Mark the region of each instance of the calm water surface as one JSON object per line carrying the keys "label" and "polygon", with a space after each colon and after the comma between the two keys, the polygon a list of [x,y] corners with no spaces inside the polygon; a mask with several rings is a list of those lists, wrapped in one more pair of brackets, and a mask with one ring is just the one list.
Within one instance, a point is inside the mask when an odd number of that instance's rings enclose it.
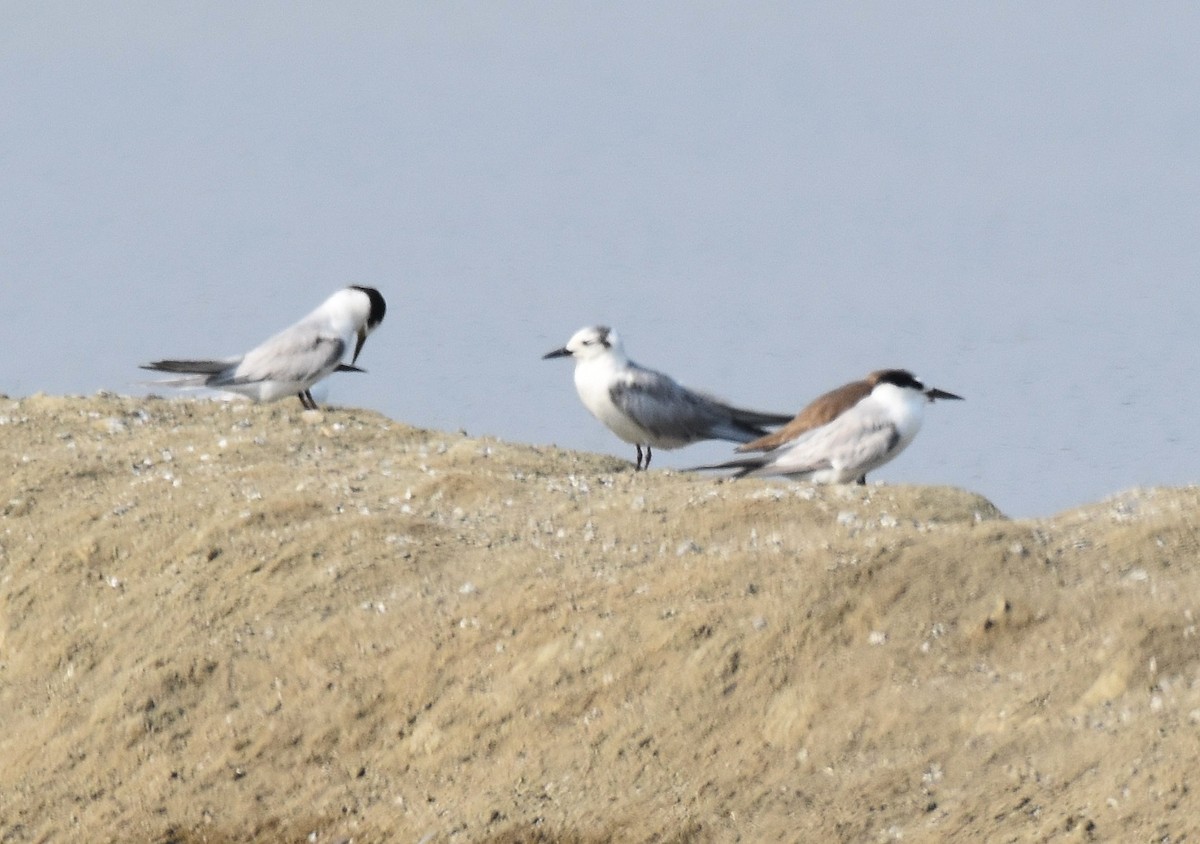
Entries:
{"label": "calm water surface", "polygon": [[[375,284],[389,297],[388,320],[363,353],[369,374],[330,381],[328,397],[420,425],[632,456],[577,403],[567,362],[539,360],[585,323],[615,325],[634,359],[750,407],[793,412],[818,393],[883,366],[903,366],[968,401],[933,406],[913,447],[874,477],[889,482],[956,484],[982,493],[1012,516],[1046,515],[1137,485],[1194,483],[1200,476],[1194,341],[1200,291],[1200,7],[1179,5],[1169,14],[1080,3],[905,7],[665,6],[620,2],[593,9],[520,3],[398,8],[386,3],[351,3],[332,8],[230,3],[86,12],[74,4],[31,5],[0,33],[2,304],[6,325],[0,389],[8,393],[144,392],[136,364],[159,356],[239,353],[346,283]],[[728,454],[723,443],[656,455],[656,466],[683,466]]]}

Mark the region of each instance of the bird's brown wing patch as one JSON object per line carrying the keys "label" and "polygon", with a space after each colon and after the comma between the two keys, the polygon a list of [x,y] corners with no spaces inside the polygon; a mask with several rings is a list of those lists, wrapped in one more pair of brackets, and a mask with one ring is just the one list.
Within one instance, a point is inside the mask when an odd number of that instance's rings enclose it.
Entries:
{"label": "bird's brown wing patch", "polygon": [[867,379],[849,383],[821,395],[805,407],[786,425],[770,434],[739,446],[736,451],[740,452],[761,451],[768,451],[793,440],[811,430],[827,424],[869,394],[874,386]]}

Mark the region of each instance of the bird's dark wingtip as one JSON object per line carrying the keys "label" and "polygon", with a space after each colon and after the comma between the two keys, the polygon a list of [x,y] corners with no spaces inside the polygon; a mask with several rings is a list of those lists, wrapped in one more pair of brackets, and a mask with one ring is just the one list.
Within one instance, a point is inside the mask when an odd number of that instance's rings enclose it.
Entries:
{"label": "bird's dark wingtip", "polygon": [[742,460],[736,460],[717,464],[710,464],[697,466],[686,468],[680,471],[691,472],[737,470],[729,477],[736,478],[746,477],[745,476],[761,465],[759,462],[750,462]]}

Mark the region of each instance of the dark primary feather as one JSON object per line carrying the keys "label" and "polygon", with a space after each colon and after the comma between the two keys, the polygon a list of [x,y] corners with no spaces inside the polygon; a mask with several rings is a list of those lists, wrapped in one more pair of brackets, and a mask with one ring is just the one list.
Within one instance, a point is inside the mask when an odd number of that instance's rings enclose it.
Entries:
{"label": "dark primary feather", "polygon": [[690,467],[683,471],[701,471],[734,469],[739,470],[729,477],[741,478],[753,471],[762,467],[767,461],[760,456],[737,459],[718,464],[712,464]]}
{"label": "dark primary feather", "polygon": [[779,425],[789,422],[793,416],[789,414],[781,414],[762,412],[735,407],[711,396],[706,396],[709,400],[727,410],[736,421],[757,427]]}
{"label": "dark primary feather", "polygon": [[[770,463],[770,458],[766,455],[758,455],[753,457],[741,458],[718,464],[703,465],[688,468],[683,471],[701,471],[734,469],[738,470],[729,477],[736,478],[742,478]],[[798,474],[813,473],[833,467],[828,459],[820,459],[805,467],[799,467],[789,471],[789,474]]]}
{"label": "dark primary feather", "polygon": [[139,367],[148,370],[174,373],[191,374],[215,374],[237,363],[238,359],[207,360],[161,360],[142,365]]}

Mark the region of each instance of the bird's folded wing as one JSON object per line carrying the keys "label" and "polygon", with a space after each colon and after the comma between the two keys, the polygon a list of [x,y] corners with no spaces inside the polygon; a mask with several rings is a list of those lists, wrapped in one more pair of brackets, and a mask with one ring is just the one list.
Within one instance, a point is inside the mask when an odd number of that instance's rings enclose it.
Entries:
{"label": "bird's folded wing", "polygon": [[686,389],[667,376],[650,370],[638,369],[630,372],[610,387],[610,396],[615,406],[646,430],[663,439],[691,440],[706,437],[715,421],[715,413],[704,398]]}
{"label": "bird's folded wing", "polygon": [[226,377],[212,382],[212,386],[266,381],[303,382],[318,378],[332,371],[342,359],[346,351],[346,343],[339,337],[323,334],[316,330],[300,330],[306,327],[301,324],[270,339],[247,354],[237,368]]}
{"label": "bird's folded wing", "polygon": [[769,460],[762,470],[777,474],[803,474],[831,468],[858,467],[869,467],[883,459],[894,447],[900,436],[896,426],[883,414],[857,414],[849,417],[844,416],[825,426],[815,429],[765,455]]}

